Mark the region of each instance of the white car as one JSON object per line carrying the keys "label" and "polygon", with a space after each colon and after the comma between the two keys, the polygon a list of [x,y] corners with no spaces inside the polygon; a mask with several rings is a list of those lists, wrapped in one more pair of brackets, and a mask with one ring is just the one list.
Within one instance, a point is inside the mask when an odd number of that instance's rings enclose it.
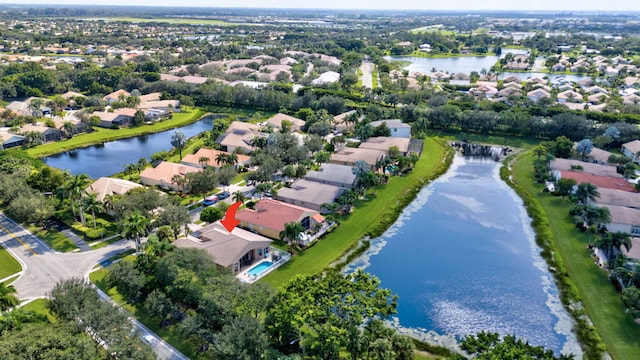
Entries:
{"label": "white car", "polygon": [[156,342],[156,338],[152,335],[147,333],[142,337],[143,341],[149,344],[154,344]]}

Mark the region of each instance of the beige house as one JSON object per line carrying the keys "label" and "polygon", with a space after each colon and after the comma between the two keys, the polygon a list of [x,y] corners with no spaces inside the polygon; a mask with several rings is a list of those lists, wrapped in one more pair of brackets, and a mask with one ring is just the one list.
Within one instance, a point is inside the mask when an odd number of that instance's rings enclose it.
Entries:
{"label": "beige house", "polygon": [[264,136],[260,131],[260,126],[254,124],[236,121],[235,121],[230,124],[225,133],[220,136],[216,141],[228,152],[233,152],[237,149],[240,149],[246,153],[254,150],[253,139],[258,136]]}
{"label": "beige house", "polygon": [[635,141],[628,142],[622,145],[622,153],[636,163],[640,163],[640,140],[633,140]]}
{"label": "beige house", "polygon": [[103,102],[104,100],[107,104],[111,104],[114,102],[120,101],[120,97],[128,98],[131,94],[127,91],[123,89],[121,89],[109,94],[108,94],[103,97]]}
{"label": "beige house", "polygon": [[281,113],[278,113],[266,121],[267,124],[272,126],[278,129],[282,129],[282,122],[285,120],[291,123],[292,127],[292,130],[300,131],[305,124],[305,121],[301,119]]}
{"label": "beige house", "polygon": [[181,164],[162,161],[154,168],[146,168],[140,175],[140,180],[142,184],[150,186],[158,186],[164,189],[168,189],[176,191],[181,190],[178,185],[172,182],[172,180],[175,175],[184,176],[189,173],[202,171],[202,168]]}
{"label": "beige house", "polygon": [[402,155],[406,155],[409,150],[409,146],[411,141],[409,138],[389,137],[373,137],[368,139],[364,142],[360,144],[359,149],[366,149],[383,151],[387,152],[391,147],[396,146]]}
{"label": "beige house", "polygon": [[372,167],[374,167],[376,163],[379,159],[384,158],[387,154],[387,150],[379,150],[363,148],[356,148],[346,147],[331,155],[330,162],[336,164],[352,166],[356,163],[356,161],[362,160]]}
{"label": "beige house", "polygon": [[210,255],[218,266],[231,269],[236,274],[258,262],[269,257],[269,247],[272,241],[262,236],[237,227],[230,232],[219,222],[215,222],[200,229],[197,234],[197,238],[193,237],[184,238],[176,240],[173,244],[177,247],[182,248],[195,248],[204,250]]}
{"label": "beige house", "polygon": [[98,179],[85,189],[85,192],[89,193],[93,193],[97,195],[96,199],[101,202],[104,202],[106,196],[111,195],[123,195],[132,189],[143,187],[140,184],[126,180],[122,179],[105,177],[101,177]]}
{"label": "beige house", "polygon": [[332,203],[338,198],[339,198],[346,189],[326,184],[304,180],[298,180],[289,186],[279,189],[275,199],[324,213],[327,209],[323,209],[323,205]]}

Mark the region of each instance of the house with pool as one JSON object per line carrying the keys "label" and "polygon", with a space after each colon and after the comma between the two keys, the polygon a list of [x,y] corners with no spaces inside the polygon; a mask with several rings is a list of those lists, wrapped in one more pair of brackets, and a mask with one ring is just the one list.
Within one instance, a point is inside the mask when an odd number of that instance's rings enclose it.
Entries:
{"label": "house with pool", "polygon": [[271,247],[272,240],[258,234],[236,227],[230,232],[218,221],[202,228],[185,238],[178,239],[173,243],[176,247],[201,249],[207,252],[218,266],[230,269],[241,280],[247,282],[254,282],[281,265],[290,259],[290,254]]}

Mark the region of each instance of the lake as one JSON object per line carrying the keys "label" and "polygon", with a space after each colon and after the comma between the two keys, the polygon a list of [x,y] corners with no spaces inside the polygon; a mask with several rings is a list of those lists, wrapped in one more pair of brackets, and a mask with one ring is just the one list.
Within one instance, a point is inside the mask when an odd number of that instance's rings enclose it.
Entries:
{"label": "lake", "polygon": [[[402,69],[412,72],[420,72],[424,74],[430,74],[434,68],[439,71],[447,72],[451,74],[460,73],[469,74],[473,71],[480,73],[484,68],[487,72],[501,58],[505,56],[509,51],[514,54],[526,54],[527,50],[513,49],[503,49],[502,56],[497,56],[493,55],[489,56],[457,57],[437,58],[428,58],[405,56],[386,56],[385,59],[392,61],[402,61],[410,63]],[[501,79],[511,76],[515,76],[523,80],[532,77],[543,77],[547,76],[551,80],[559,77],[563,77],[570,81],[576,82],[588,77],[584,75],[570,74],[565,75],[534,72],[528,72],[524,73],[518,72],[505,72],[500,74]]]}
{"label": "lake", "polygon": [[149,160],[151,155],[162,150],[170,150],[172,147],[170,143],[171,137],[177,129],[189,137],[212,129],[213,118],[206,117],[191,124],[182,127],[153,134],[143,135],[131,138],[117,140],[74,150],[46,157],[42,159],[47,165],[69,171],[74,175],[84,173],[95,179],[104,176],[109,176],[124,171],[125,164],[137,163],[140,158],[145,158]]}
{"label": "lake", "polygon": [[528,216],[519,197],[499,177],[500,163],[487,159],[457,157],[446,174],[424,188],[393,225],[379,238],[372,240],[370,249],[347,268],[346,273],[361,268],[378,277],[383,288],[389,288],[399,296],[398,311],[392,323],[402,332],[427,341],[453,347],[454,340],[483,330],[519,336],[536,345],[542,345],[558,352],[582,355],[575,336],[571,331],[573,321],[560,302],[558,291],[536,244]]}

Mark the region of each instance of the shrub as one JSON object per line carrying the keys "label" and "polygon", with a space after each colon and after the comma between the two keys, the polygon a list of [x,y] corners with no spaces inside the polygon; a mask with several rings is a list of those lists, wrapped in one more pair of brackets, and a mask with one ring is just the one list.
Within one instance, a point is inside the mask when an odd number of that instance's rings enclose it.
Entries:
{"label": "shrub", "polygon": [[201,221],[211,223],[219,220],[223,218],[224,214],[224,212],[220,209],[216,207],[207,207],[202,211],[200,215],[200,219]]}

